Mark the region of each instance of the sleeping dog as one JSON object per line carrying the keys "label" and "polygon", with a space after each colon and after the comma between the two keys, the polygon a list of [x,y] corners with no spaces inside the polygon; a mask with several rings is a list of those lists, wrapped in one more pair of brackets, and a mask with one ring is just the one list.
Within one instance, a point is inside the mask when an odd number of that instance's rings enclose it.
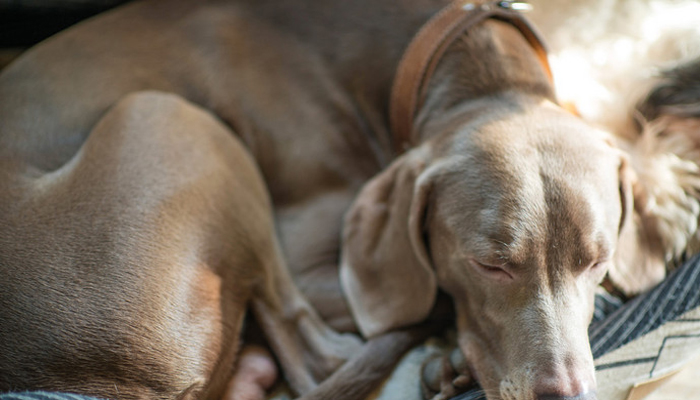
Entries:
{"label": "sleeping dog", "polygon": [[[633,160],[612,135],[584,122],[558,106],[540,40],[508,2],[449,4],[441,0],[325,2],[151,0],[131,4],[76,26],[35,47],[0,74],[0,390],[63,390],[112,399],[259,397],[275,373],[241,361],[234,371],[246,309],[254,313],[294,391],[316,399],[361,356],[389,357],[368,352],[373,342],[430,317],[439,289],[452,296],[465,367],[492,399],[595,399],[595,380],[587,333],[596,288],[606,275],[618,283],[638,271],[660,271],[629,287],[635,290],[663,277],[664,248],[654,245],[661,232],[647,217]],[[341,391],[334,398],[361,398],[361,391]],[[316,386],[347,360],[338,374]],[[353,332],[370,339],[364,346]]]}

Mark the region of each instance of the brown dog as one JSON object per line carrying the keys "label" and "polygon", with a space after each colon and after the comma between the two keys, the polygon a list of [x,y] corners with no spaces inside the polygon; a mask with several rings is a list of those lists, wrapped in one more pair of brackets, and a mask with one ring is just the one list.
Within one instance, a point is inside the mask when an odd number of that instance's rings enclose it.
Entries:
{"label": "brown dog", "polygon": [[[490,19],[473,27],[448,48],[436,68],[415,121],[414,148],[400,156],[392,143],[386,110],[392,81],[401,53],[420,26],[447,3],[439,0],[326,2],[156,0],[133,4],[79,25],[35,47],[0,76],[0,390],[63,390],[114,398],[212,398],[221,396],[230,377],[246,305],[250,303],[295,390],[305,394],[360,347],[354,336],[336,334],[325,325],[374,337],[427,319],[439,287],[451,295],[456,306],[460,345],[474,375],[491,398],[523,399],[594,398],[595,383],[587,333],[595,288],[608,271],[619,281],[637,267],[660,272],[627,285],[637,290],[663,276],[663,249],[653,246],[655,233],[635,200],[638,182],[626,156],[609,135],[588,126],[556,105],[549,79],[529,41],[510,24]],[[289,271],[311,304],[295,289]]]}

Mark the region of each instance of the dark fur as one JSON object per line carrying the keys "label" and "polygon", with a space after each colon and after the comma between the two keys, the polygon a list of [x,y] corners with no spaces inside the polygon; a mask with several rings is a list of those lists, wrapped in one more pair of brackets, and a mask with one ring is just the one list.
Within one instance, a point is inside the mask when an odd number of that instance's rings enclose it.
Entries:
{"label": "dark fur", "polygon": [[686,63],[664,72],[661,77],[661,81],[638,106],[641,115],[648,121],[654,120],[664,115],[669,115],[681,118],[700,118],[700,58]]}

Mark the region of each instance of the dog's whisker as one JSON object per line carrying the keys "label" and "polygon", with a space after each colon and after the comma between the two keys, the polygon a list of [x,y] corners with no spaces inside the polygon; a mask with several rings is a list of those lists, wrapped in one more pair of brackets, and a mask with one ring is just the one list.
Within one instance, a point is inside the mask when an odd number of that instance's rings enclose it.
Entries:
{"label": "dog's whisker", "polygon": [[487,397],[490,400],[502,400],[501,394],[499,390],[491,389],[487,390],[482,388],[475,392],[475,394],[479,395],[483,395]]}

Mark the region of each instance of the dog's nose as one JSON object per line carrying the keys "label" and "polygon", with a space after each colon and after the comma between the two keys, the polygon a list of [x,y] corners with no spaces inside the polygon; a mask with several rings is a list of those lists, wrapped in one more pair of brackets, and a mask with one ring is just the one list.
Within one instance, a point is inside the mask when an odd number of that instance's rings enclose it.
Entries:
{"label": "dog's nose", "polygon": [[552,373],[541,376],[536,380],[535,387],[535,398],[538,400],[597,400],[595,379],[593,373],[587,373],[579,370],[576,374],[571,371],[564,372],[560,370],[559,373]]}

